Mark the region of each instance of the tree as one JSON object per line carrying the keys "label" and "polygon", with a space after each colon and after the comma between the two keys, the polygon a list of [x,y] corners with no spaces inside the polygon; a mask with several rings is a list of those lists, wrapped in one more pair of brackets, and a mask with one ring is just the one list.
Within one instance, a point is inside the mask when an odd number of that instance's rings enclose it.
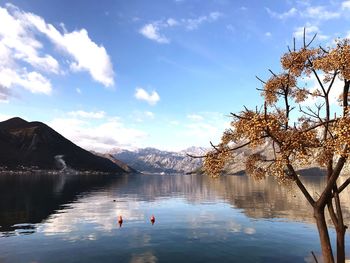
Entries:
{"label": "tree", "polygon": [[[218,176],[222,171],[225,165],[234,158],[234,152],[244,147],[248,147],[255,150],[246,160],[246,173],[257,179],[261,179],[268,175],[274,176],[282,183],[292,183],[298,187],[312,207],[318,230],[324,262],[331,263],[334,259],[325,214],[327,209],[336,231],[336,248],[337,262],[345,262],[345,233],[347,228],[344,223],[340,198],[340,193],[350,184],[350,177],[339,186],[338,179],[350,155],[350,109],[348,105],[350,80],[350,41],[346,39],[338,39],[334,47],[329,48],[315,47],[311,46],[316,36],[307,44],[304,31],[303,46],[297,50],[295,46],[281,57],[282,72],[277,74],[270,70],[271,76],[267,81],[257,78],[262,82],[263,88],[259,89],[264,100],[263,107],[252,110],[246,108],[238,114],[231,113],[232,120],[230,129],[224,131],[221,141],[218,145],[212,145],[214,149],[205,155],[204,170],[214,176]],[[321,168],[326,170],[327,182],[322,192],[316,198],[312,196],[299,177],[296,168],[302,166],[309,165],[316,160]],[[331,102],[331,95],[335,88],[336,81],[341,83],[342,89],[337,106]],[[258,151],[258,147],[267,143],[273,150],[273,158],[269,158],[262,153]],[[314,77],[317,87],[308,87],[307,82]],[[315,102],[310,106],[310,100]]]}

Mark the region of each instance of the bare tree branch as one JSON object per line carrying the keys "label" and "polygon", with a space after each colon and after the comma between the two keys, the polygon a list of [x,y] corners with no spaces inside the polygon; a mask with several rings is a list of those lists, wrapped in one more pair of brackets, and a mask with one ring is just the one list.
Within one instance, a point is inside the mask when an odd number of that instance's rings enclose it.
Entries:
{"label": "bare tree branch", "polygon": [[266,84],[266,82],[262,80],[262,79],[257,76],[255,76],[258,80],[264,84]]}
{"label": "bare tree branch", "polygon": [[340,186],[339,185],[338,191],[339,195],[350,183],[350,178],[346,178],[348,179]]}
{"label": "bare tree branch", "polygon": [[312,206],[315,206],[315,201],[309,193],[307,189],[306,189],[304,185],[300,180],[293,167],[291,164],[287,164],[287,167],[292,176],[296,183],[299,188],[305,197]]}

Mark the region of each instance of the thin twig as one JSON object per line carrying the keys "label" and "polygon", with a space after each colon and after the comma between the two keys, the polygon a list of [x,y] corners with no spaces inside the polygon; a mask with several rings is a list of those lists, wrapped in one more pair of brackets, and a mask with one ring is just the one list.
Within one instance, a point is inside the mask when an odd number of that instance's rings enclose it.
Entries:
{"label": "thin twig", "polygon": [[262,79],[257,76],[256,77],[257,79],[264,84],[266,84],[266,82],[262,80]]}
{"label": "thin twig", "polygon": [[316,263],[318,263],[318,261],[313,251],[311,251],[311,255],[312,254],[314,259]]}
{"label": "thin twig", "polygon": [[270,69],[267,70],[274,76],[277,77],[277,74],[276,74]]}
{"label": "thin twig", "polygon": [[316,32],[310,42],[306,45],[306,48],[309,47],[312,42],[313,42],[317,35],[317,34]]}

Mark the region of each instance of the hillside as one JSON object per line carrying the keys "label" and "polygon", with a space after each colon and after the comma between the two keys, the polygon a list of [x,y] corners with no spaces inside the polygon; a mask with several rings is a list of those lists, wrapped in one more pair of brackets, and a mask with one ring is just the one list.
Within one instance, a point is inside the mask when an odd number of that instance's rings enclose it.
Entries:
{"label": "hillside", "polygon": [[23,166],[28,167],[35,167],[39,169],[60,170],[68,168],[81,171],[89,171],[110,172],[121,173],[126,171],[121,167],[109,160],[100,156],[97,156],[81,148],[70,141],[45,124],[40,122],[28,122],[20,118],[16,117],[0,123],[0,166],[4,169],[5,167],[9,169],[17,169]]}

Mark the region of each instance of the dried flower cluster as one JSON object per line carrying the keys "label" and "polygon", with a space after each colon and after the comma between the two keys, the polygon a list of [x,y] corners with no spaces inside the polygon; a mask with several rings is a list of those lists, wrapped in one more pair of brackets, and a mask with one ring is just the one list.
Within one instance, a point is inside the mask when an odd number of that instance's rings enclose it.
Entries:
{"label": "dried flower cluster", "polygon": [[277,102],[279,94],[286,91],[288,89],[292,88],[296,86],[296,80],[294,76],[289,74],[279,74],[281,75],[276,75],[271,77],[266,83],[264,87],[263,95],[267,104],[271,105]]}
{"label": "dried flower cluster", "polygon": [[204,170],[214,177],[215,177],[219,176],[226,163],[230,158],[231,156],[231,152],[226,148],[220,147],[215,150],[208,153],[205,159],[204,164]]}
{"label": "dried flower cluster", "polygon": [[257,154],[253,154],[248,157],[245,164],[247,174],[259,180],[265,178],[266,174],[266,168],[261,166],[259,163],[264,160],[264,158],[261,154],[255,153]]}
{"label": "dried flower cluster", "polygon": [[350,147],[349,149],[350,143],[350,116],[345,116],[341,118],[335,123],[333,131],[334,135],[334,140],[330,141],[328,147],[332,149],[337,154],[346,157],[348,157],[350,153]]}
{"label": "dried flower cluster", "polygon": [[300,77],[302,73],[310,74],[311,60],[319,53],[319,49],[311,49],[303,48],[298,51],[289,52],[284,54],[281,59],[281,64],[283,69],[287,71],[291,74],[296,77]]}
{"label": "dried flower cluster", "polygon": [[334,72],[339,72],[339,77],[348,80],[350,79],[350,48],[349,39],[344,39],[346,40],[338,41],[337,46],[326,53],[325,52],[320,56],[313,61],[313,66],[316,70],[320,70],[324,72],[328,78],[325,79],[325,83],[329,81]]}

